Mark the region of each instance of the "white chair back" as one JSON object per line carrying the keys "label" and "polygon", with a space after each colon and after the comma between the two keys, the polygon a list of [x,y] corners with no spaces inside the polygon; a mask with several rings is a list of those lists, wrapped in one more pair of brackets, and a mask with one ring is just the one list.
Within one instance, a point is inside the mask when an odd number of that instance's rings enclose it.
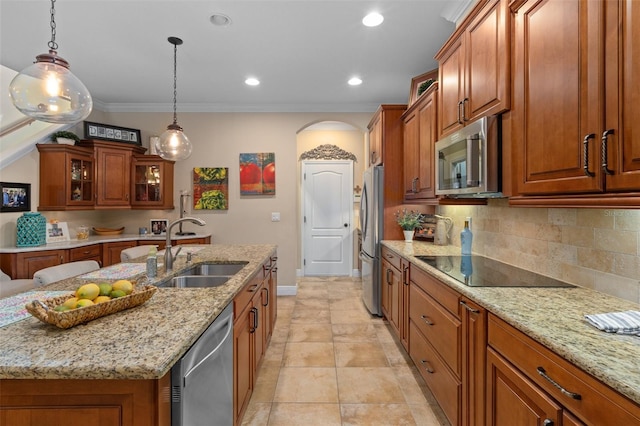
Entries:
{"label": "white chair back", "polygon": [[150,250],[153,245],[141,245],[122,250],[120,256],[122,262],[128,262],[133,259],[139,257],[148,255]]}
{"label": "white chair back", "polygon": [[89,272],[100,269],[100,265],[95,260],[90,260],[86,261],[79,261],[67,263],[46,268],[40,270],[35,273],[33,278],[36,286],[40,286],[45,285],[68,278],[83,274]]}

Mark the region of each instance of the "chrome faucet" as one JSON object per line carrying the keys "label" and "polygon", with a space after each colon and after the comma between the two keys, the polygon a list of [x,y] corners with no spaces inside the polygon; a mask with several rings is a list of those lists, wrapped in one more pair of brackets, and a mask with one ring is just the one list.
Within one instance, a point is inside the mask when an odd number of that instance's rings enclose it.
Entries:
{"label": "chrome faucet", "polygon": [[176,220],[172,222],[167,226],[166,233],[166,241],[164,259],[165,271],[173,271],[173,263],[178,254],[182,248],[181,246],[174,256],[171,252],[171,230],[175,225],[180,224],[186,221],[202,226],[207,225],[202,219],[191,217],[185,217]]}

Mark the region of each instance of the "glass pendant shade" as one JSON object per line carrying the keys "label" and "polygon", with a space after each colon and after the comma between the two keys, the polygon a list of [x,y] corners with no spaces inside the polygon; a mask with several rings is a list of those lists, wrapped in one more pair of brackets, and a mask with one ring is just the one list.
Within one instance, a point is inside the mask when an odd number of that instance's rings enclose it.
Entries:
{"label": "glass pendant shade", "polygon": [[176,124],[170,124],[165,132],[161,134],[159,138],[156,142],[156,150],[158,155],[165,159],[176,161],[187,159],[192,154],[192,145],[187,137],[183,132],[181,127]]}
{"label": "glass pendant shade", "polygon": [[80,80],[69,70],[67,61],[56,55],[56,51],[50,51],[49,54],[43,54],[36,57],[37,62],[26,68],[15,77],[10,84],[9,88],[12,101],[15,107],[24,114],[37,120],[51,123],[64,124],[76,123],[83,120],[89,116],[93,106],[92,98],[88,90]]}

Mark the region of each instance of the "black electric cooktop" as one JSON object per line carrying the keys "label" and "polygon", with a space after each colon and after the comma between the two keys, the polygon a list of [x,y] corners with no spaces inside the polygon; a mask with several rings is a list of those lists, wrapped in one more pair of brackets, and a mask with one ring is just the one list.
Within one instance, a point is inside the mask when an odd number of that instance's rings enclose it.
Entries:
{"label": "black electric cooktop", "polygon": [[575,287],[574,285],[564,282],[504,263],[481,256],[475,255],[467,256],[416,256],[416,258],[441,271],[463,284],[473,287]]}

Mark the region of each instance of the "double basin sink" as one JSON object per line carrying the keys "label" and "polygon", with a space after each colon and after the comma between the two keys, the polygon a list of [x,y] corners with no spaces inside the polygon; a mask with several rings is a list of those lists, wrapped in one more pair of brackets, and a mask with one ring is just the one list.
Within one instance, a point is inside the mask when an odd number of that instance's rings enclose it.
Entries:
{"label": "double basin sink", "polygon": [[169,281],[159,286],[161,287],[184,288],[203,288],[220,286],[226,283],[230,278],[241,270],[248,262],[231,262],[227,263],[206,263],[195,265],[183,271],[178,275],[174,277]]}

